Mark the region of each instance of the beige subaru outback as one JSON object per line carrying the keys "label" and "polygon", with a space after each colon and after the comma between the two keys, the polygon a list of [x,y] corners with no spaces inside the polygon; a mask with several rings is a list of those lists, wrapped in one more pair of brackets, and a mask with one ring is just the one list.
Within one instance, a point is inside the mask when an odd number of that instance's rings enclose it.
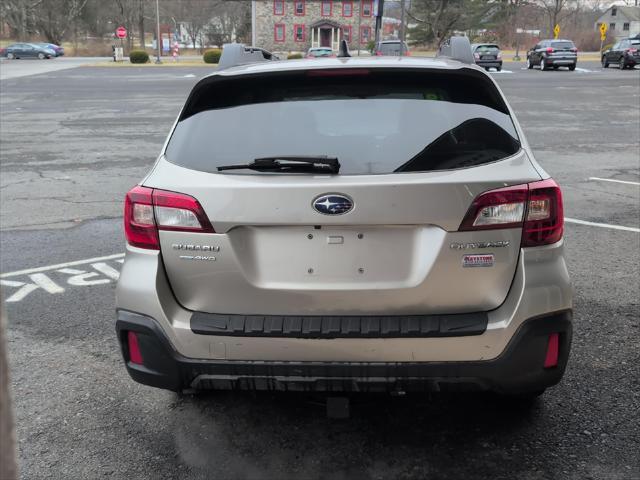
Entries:
{"label": "beige subaru outback", "polygon": [[117,289],[117,333],[128,373],[138,382],[175,391],[206,389],[247,389],[323,391],[489,390],[534,397],[561,380],[571,345],[572,290],[563,255],[563,208],[560,188],[536,162],[519,125],[497,84],[480,67],[445,58],[383,57],[272,61],[251,49],[242,47],[236,66],[227,65],[195,84],[151,172],[125,196],[126,256]]}

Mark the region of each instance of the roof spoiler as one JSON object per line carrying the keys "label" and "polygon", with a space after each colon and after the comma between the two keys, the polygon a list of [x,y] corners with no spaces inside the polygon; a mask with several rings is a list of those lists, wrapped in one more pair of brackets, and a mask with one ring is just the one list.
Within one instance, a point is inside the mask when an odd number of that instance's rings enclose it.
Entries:
{"label": "roof spoiler", "polygon": [[223,49],[221,57],[218,64],[218,70],[220,70],[236,66],[249,64],[266,61],[281,60],[277,56],[265,50],[260,48],[237,43],[229,43],[223,45]]}
{"label": "roof spoiler", "polygon": [[471,64],[475,63],[469,39],[465,36],[452,36],[443,43],[438,51],[436,57],[445,57],[465,63]]}

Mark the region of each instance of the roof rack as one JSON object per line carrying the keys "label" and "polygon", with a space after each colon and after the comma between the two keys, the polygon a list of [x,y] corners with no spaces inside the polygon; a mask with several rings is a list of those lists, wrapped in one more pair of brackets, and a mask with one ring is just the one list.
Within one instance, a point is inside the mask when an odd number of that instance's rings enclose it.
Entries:
{"label": "roof rack", "polygon": [[223,49],[221,57],[218,64],[218,70],[220,70],[236,66],[266,61],[280,60],[280,58],[270,52],[260,48],[237,43],[229,43],[223,45]]}
{"label": "roof rack", "polygon": [[441,57],[450,58],[465,63],[471,64],[475,63],[469,39],[465,36],[452,36],[442,44],[436,56],[437,57]]}

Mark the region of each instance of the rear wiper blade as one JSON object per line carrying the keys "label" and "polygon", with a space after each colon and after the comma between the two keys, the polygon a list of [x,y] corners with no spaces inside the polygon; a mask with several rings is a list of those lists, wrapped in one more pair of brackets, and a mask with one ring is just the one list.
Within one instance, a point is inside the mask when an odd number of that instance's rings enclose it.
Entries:
{"label": "rear wiper blade", "polygon": [[257,158],[252,162],[248,164],[232,165],[226,165],[217,167],[218,171],[245,169],[250,169],[260,171],[287,172],[311,172],[338,173],[340,168],[340,163],[336,157],[329,157],[324,156],[277,156]]}

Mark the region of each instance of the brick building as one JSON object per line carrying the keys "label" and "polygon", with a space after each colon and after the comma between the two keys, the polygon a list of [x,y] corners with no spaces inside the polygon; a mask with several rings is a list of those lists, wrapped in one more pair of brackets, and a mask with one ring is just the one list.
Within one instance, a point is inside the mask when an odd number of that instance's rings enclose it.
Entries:
{"label": "brick building", "polygon": [[351,49],[363,49],[374,36],[375,19],[374,14],[374,0],[254,0],[252,13],[253,29],[253,45],[271,51],[304,51],[312,47],[329,47],[337,51],[341,39],[346,39]]}

